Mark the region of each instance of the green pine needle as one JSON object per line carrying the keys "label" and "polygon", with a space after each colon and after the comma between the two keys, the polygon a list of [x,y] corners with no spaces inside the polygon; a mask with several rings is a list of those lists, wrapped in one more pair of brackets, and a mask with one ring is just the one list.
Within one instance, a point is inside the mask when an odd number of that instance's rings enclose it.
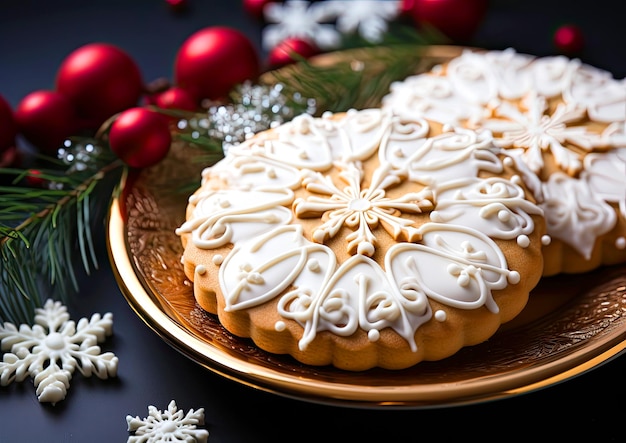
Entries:
{"label": "green pine needle", "polygon": [[[92,232],[95,228],[95,214],[102,210],[102,198],[93,198],[102,194],[108,202],[114,183],[118,181],[121,163],[114,158],[104,149],[104,154],[87,170],[69,174],[59,169],[40,169],[36,174],[32,170],[0,169],[0,177],[13,178],[11,186],[0,186],[0,321],[9,321],[17,324],[33,322],[35,309],[41,306],[48,297],[67,301],[69,295],[78,291],[78,282],[76,258],[78,252],[82,268],[87,275],[98,266],[96,251]],[[29,175],[53,184],[50,188],[35,188],[23,184]]]}

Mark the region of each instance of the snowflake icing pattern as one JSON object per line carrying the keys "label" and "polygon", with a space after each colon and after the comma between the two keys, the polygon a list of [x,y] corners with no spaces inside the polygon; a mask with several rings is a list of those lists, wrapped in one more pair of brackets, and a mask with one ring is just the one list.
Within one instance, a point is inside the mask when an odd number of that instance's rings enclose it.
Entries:
{"label": "snowflake icing pattern", "polygon": [[499,145],[506,148],[524,148],[526,164],[536,173],[542,170],[544,166],[542,151],[551,151],[560,168],[569,173],[577,173],[582,167],[580,155],[565,143],[568,142],[587,152],[591,151],[596,147],[606,145],[606,141],[601,135],[590,132],[583,126],[576,126],[575,122],[580,121],[584,116],[586,111],[582,106],[560,104],[550,115],[548,111],[548,105],[545,97],[534,94],[530,94],[522,101],[526,111],[521,111],[515,106],[506,102],[500,103],[495,109],[496,118],[488,119],[479,123],[481,127],[502,134],[495,137],[495,142]]}
{"label": "snowflake icing pattern", "polygon": [[103,316],[95,314],[89,319],[83,318],[77,324],[69,319],[68,309],[59,302],[47,300],[43,307],[36,310],[34,326],[22,325],[18,328],[9,322],[0,326],[1,349],[6,352],[0,365],[0,385],[6,386],[15,380],[20,382],[30,375],[33,379],[39,401],[55,404],[65,398],[71,377],[76,369],[84,376],[88,377],[94,374],[102,380],[117,374],[118,358],[111,352],[100,354],[101,350],[97,343],[104,341],[105,337],[112,334],[112,314],[108,313]]}
{"label": "snowflake icing pattern", "polygon": [[408,193],[399,198],[393,199],[385,197],[385,189],[401,180],[402,171],[393,169],[390,163],[383,164],[374,172],[369,189],[361,189],[362,171],[354,164],[345,165],[339,176],[349,184],[343,190],[338,188],[331,179],[313,171],[308,171],[303,183],[308,191],[329,197],[313,196],[295,201],[294,208],[296,215],[301,218],[321,216],[327,212],[329,219],[313,231],[313,240],[322,244],[326,238],[335,236],[344,225],[355,230],[345,238],[349,241],[348,248],[349,252],[372,256],[375,251],[376,239],[372,231],[380,222],[385,230],[396,239],[403,235],[405,241],[413,242],[419,240],[420,234],[413,225],[414,221],[400,217],[400,213],[421,213],[423,208],[432,208],[432,196],[430,192]]}
{"label": "snowflake icing pattern", "polygon": [[138,417],[127,416],[128,431],[135,433],[126,441],[129,443],[155,443],[166,442],[207,443],[209,432],[203,429],[197,429],[197,425],[204,425],[204,411],[202,407],[196,411],[192,409],[184,416],[183,411],[179,411],[174,400],[169,403],[167,411],[162,411],[158,410],[153,406],[148,406],[149,416],[144,419]]}

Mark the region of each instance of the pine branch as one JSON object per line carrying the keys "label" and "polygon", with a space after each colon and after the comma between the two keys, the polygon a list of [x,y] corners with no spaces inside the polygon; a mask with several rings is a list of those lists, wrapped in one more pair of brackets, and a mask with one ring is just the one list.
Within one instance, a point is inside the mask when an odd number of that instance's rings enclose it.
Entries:
{"label": "pine branch", "polygon": [[318,111],[342,112],[351,109],[362,109],[379,106],[384,95],[388,93],[390,84],[418,71],[423,63],[422,54],[429,46],[413,44],[398,44],[368,48],[358,48],[336,53],[329,53],[311,60],[305,60],[277,71],[267,73],[261,80],[264,83],[281,82],[288,91],[297,91],[304,96],[315,97]]}
{"label": "pine branch", "polygon": [[[79,254],[83,270],[89,275],[90,271],[98,267],[92,231],[96,220],[95,214],[102,211],[102,199],[93,196],[105,195],[108,200],[122,164],[103,149],[101,155],[94,159],[94,164],[80,172],[68,173],[64,170],[52,169],[39,170],[36,175],[32,170],[0,169],[0,175],[14,178],[13,185],[0,187],[0,320],[18,323],[30,323],[34,317],[34,309],[42,306],[43,301],[50,296],[64,300],[78,289],[78,279],[75,270],[76,253]],[[29,176],[51,183],[49,188],[41,189],[20,185]]]}

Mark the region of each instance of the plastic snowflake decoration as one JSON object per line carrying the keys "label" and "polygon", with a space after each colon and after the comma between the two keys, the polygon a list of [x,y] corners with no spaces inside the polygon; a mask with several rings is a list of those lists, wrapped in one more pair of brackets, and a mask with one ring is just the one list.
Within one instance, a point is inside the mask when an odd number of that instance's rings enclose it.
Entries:
{"label": "plastic snowflake decoration", "polygon": [[325,7],[324,2],[311,3],[307,1],[294,0],[281,3],[269,2],[264,9],[264,17],[268,24],[263,31],[263,46],[269,50],[288,38],[302,38],[313,42],[321,49],[329,49],[336,48],[341,40],[341,35],[330,22],[335,19],[334,12]]}
{"label": "plastic snowflake decoration", "polygon": [[262,38],[265,49],[269,50],[287,38],[298,38],[310,41],[323,50],[336,49],[341,43],[342,34],[357,33],[365,39],[373,43],[379,43],[387,29],[387,22],[393,20],[400,14],[401,6],[401,1],[371,0],[330,0],[315,2],[294,0],[290,1],[268,3],[264,9],[264,17],[268,24],[264,30]]}
{"label": "plastic snowflake decoration", "polygon": [[27,376],[32,376],[39,401],[55,404],[65,398],[72,375],[77,368],[83,376],[89,377],[93,374],[102,379],[117,375],[118,358],[111,352],[101,354],[101,350],[97,343],[104,341],[105,337],[112,334],[112,314],[108,313],[103,316],[95,313],[90,319],[82,318],[77,324],[69,319],[68,309],[59,302],[47,300],[43,307],[36,310],[33,327],[23,324],[18,327],[8,322],[0,326],[0,345],[2,350],[6,352],[0,365],[0,385],[6,386],[15,380],[21,383]]}
{"label": "plastic snowflake decoration", "polygon": [[384,35],[388,28],[387,23],[395,18],[399,15],[401,8],[401,2],[397,1],[355,0],[343,0],[339,1],[327,1],[323,2],[323,7],[327,8],[328,13],[333,13],[337,16],[336,23],[337,29],[344,34],[354,33],[359,35],[371,43],[380,43]]}
{"label": "plastic snowflake decoration", "polygon": [[134,435],[130,436],[127,443],[157,443],[166,442],[207,443],[209,432],[203,429],[197,429],[197,425],[204,425],[204,411],[202,407],[196,411],[192,409],[184,416],[183,411],[179,411],[174,400],[169,403],[167,411],[162,411],[158,410],[153,406],[148,407],[149,415],[144,420],[138,417],[127,416],[128,432],[134,432]]}

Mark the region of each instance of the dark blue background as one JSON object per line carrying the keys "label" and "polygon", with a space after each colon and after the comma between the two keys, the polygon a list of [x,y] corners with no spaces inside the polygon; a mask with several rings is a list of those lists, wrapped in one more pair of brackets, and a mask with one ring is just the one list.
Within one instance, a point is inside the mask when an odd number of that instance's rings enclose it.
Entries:
{"label": "dark blue background", "polygon": [[[163,410],[173,398],[181,410],[204,408],[210,442],[330,441],[396,442],[534,439],[550,437],[560,440],[583,441],[590,435],[594,441],[625,441],[623,420],[626,409],[626,357],[622,357],[567,382],[518,397],[478,405],[428,410],[364,410],[325,406],[288,399],[249,388],[209,372],[169,347],[134,314],[119,290],[109,265],[103,236],[98,240],[101,269],[81,284],[82,291],[69,307],[73,320],[99,313],[114,313],[114,335],[102,346],[119,356],[119,377],[105,381],[75,374],[66,399],[53,407],[37,401],[31,381],[0,388],[0,443],[60,442],[123,442],[127,440],[126,415],[146,417],[148,404]],[[85,44],[100,41],[116,44],[126,50],[137,62],[146,81],[171,77],[174,57],[182,42],[195,31],[210,25],[228,25],[244,31],[260,49],[261,23],[245,14],[239,1],[190,0],[187,14],[174,14],[162,0],[100,0],[16,1],[0,0],[0,93],[15,107],[21,98],[35,89],[53,89],[55,73],[62,60],[73,50]],[[471,44],[492,49],[512,48],[537,55],[553,54],[552,33],[562,23],[577,23],[583,30],[587,46],[580,56],[585,62],[612,71],[618,79],[626,76],[626,30],[624,15],[614,8],[620,1],[508,1],[492,1],[487,16]]]}

